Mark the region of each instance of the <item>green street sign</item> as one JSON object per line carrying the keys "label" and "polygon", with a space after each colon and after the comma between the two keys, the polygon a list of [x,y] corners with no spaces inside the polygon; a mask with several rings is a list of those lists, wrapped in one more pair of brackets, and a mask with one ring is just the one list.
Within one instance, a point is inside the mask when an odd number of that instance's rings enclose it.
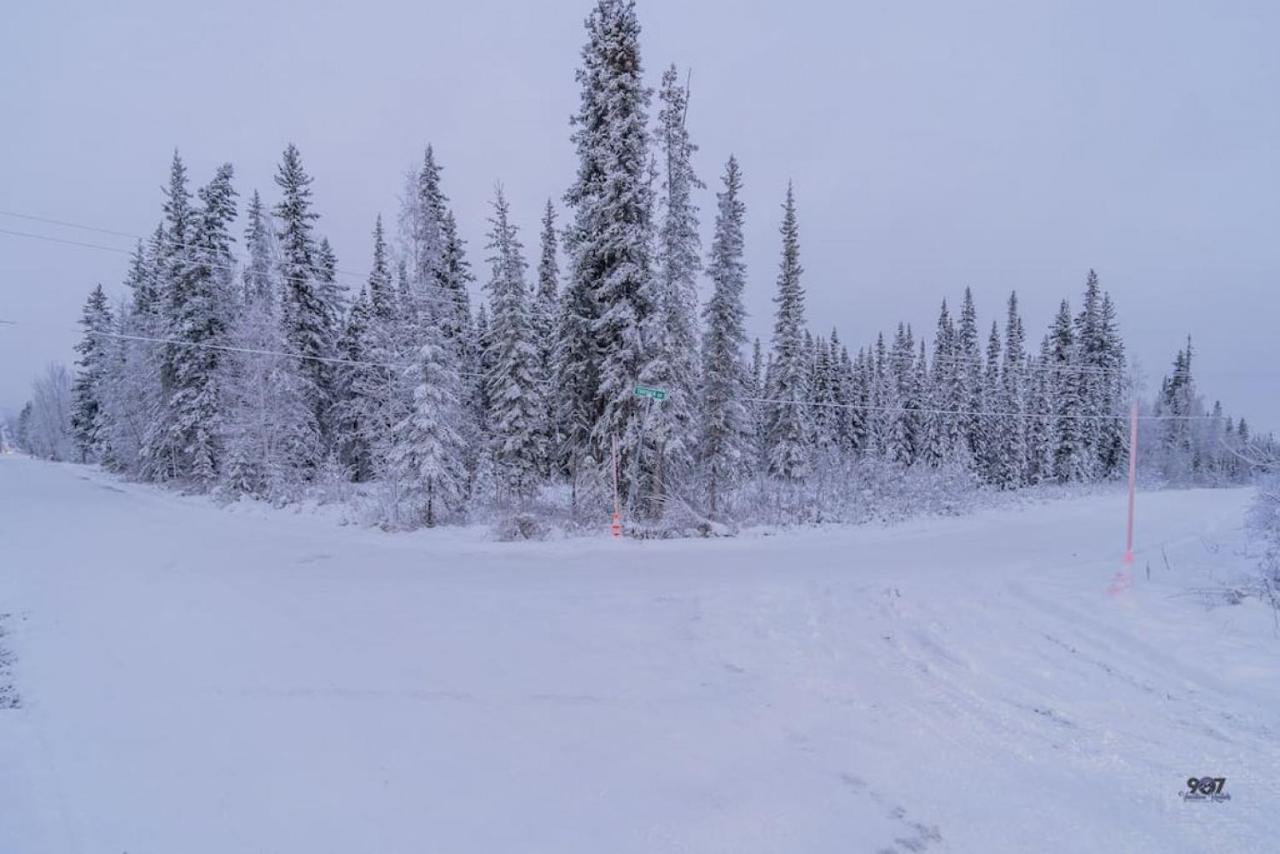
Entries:
{"label": "green street sign", "polygon": [[668,392],[664,389],[637,385],[634,388],[634,396],[651,398],[657,401],[661,401],[665,399]]}

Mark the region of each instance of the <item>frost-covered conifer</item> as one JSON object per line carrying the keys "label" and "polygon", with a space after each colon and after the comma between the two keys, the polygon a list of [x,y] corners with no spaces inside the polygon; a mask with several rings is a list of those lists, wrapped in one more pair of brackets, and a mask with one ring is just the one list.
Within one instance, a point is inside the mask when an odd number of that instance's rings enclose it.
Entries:
{"label": "frost-covered conifer", "polygon": [[760,382],[761,358],[759,340],[756,341],[750,378],[742,358],[746,339],[743,294],[746,278],[743,229],[746,204],[741,200],[742,178],[736,159],[731,156],[726,164],[722,191],[718,193],[715,229],[707,271],[712,284],[712,294],[703,311],[704,328],[700,444],[700,459],[705,478],[710,512],[714,517],[720,509],[720,496],[743,478],[752,469],[754,431],[749,407],[742,398],[760,396],[754,387]]}
{"label": "frost-covered conifer", "polygon": [[809,408],[805,400],[808,371],[806,365],[809,354],[804,345],[804,291],[800,280],[803,272],[799,258],[799,236],[793,189],[789,183],[784,204],[784,216],[780,230],[783,244],[775,297],[776,313],[773,337],[773,369],[768,396],[771,400],[767,411],[766,438],[770,474],[788,481],[803,481],[811,471],[812,427]]}
{"label": "frost-covered conifer", "polygon": [[489,411],[489,430],[496,480],[502,499],[525,501],[534,496],[542,478],[546,448],[541,410],[542,390],[538,385],[539,353],[534,339],[533,302],[525,281],[526,265],[516,227],[511,221],[508,203],[500,185],[495,194],[489,239],[491,274],[488,286],[492,311],[489,333],[492,364],[485,372]]}

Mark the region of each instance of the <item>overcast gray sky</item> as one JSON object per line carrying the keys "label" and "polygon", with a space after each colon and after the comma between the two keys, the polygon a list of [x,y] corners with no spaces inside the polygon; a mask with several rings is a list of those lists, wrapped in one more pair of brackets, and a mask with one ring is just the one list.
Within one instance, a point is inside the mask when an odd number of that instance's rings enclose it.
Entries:
{"label": "overcast gray sky", "polygon": [[[810,324],[859,345],[902,318],[931,333],[939,301],[972,285],[985,326],[1016,287],[1035,343],[1062,295],[1076,301],[1090,266],[1117,300],[1123,332],[1154,386],[1187,333],[1196,341],[1201,390],[1267,429],[1280,429],[1280,109],[1280,5],[1273,2],[755,2],[751,0],[639,0],[644,62],[653,84],[669,61],[693,69],[690,124],[707,190],[700,199],[707,244],[722,163],[736,152],[746,175],[751,332],[767,337],[778,250],[779,206],[788,178],[796,185]],[[503,181],[532,257],[542,202],[561,195],[574,174],[567,119],[578,102],[573,77],[590,0],[426,2],[66,2],[9,3],[0,37],[0,208],[138,233],[154,228],[171,151],[179,147],[198,185],[224,160],[235,164],[242,201],[256,187],[274,201],[274,167],[287,141],[297,142],[312,175],[320,223],[346,269],[366,270],[374,214],[394,215],[403,174],[433,142],[477,272],[482,275],[486,207],[495,180]],[[96,281],[118,293],[127,257],[0,235],[0,316],[22,324],[0,327],[0,411],[21,405],[32,375],[51,359],[71,360],[79,305]],[[0,218],[0,227],[128,247],[130,241]]]}

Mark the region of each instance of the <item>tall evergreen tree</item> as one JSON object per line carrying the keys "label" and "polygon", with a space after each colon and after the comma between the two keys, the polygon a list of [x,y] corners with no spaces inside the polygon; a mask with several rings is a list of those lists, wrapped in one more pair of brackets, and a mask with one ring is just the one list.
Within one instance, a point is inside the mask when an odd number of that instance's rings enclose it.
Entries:
{"label": "tall evergreen tree", "polygon": [[408,355],[399,346],[397,298],[391,276],[387,244],[381,216],[374,221],[372,262],[363,307],[357,301],[358,312],[353,308],[346,338],[352,354],[358,354],[361,364],[348,366],[349,384],[345,416],[348,428],[354,433],[348,438],[349,460],[356,480],[370,479],[386,467],[382,456],[389,443],[399,405],[395,363]]}
{"label": "tall evergreen tree", "polygon": [[76,365],[78,369],[72,385],[72,403],[71,422],[72,434],[82,462],[100,458],[109,432],[103,428],[109,410],[104,404],[105,384],[108,370],[109,342],[107,335],[113,334],[113,317],[101,284],[94,288],[86,302],[79,323],[84,329],[84,335],[75,348],[79,355]]}
{"label": "tall evergreen tree", "polygon": [[281,314],[287,297],[283,284],[274,228],[255,191],[250,204],[245,239],[248,256],[243,272],[242,298],[228,337],[235,350],[225,354],[222,362],[223,428],[226,462],[221,471],[220,490],[231,496],[243,494],[279,501],[296,497],[299,485],[320,454],[313,403],[308,396],[304,368],[296,359],[279,354],[291,351]]}
{"label": "tall evergreen tree", "polygon": [[248,303],[274,298],[272,283],[272,257],[274,236],[258,192],[254,190],[247,211],[247,225],[245,233],[245,243],[248,257],[243,274],[244,291],[243,302]]}
{"label": "tall evergreen tree", "polygon": [[459,401],[461,388],[453,357],[440,325],[429,323],[422,326],[424,339],[417,350],[413,365],[406,370],[412,386],[411,403],[407,413],[395,426],[391,439],[383,453],[386,460],[386,486],[390,492],[390,525],[397,527],[420,524],[434,526],[461,509],[466,490],[466,476],[463,460],[462,436],[457,428],[463,414]]}
{"label": "tall evergreen tree", "polygon": [[847,349],[840,341],[837,331],[833,326],[829,342],[834,374],[832,394],[837,446],[840,452],[847,457],[853,455],[857,451],[853,430],[854,419],[853,412],[853,391],[855,382],[853,364]]}
{"label": "tall evergreen tree", "polygon": [[1058,481],[1063,483],[1087,479],[1089,472],[1087,454],[1081,427],[1084,413],[1082,397],[1081,374],[1078,369],[1075,334],[1068,301],[1063,300],[1051,328],[1049,360],[1044,367],[1052,376],[1054,431],[1053,472]]}
{"label": "tall evergreen tree", "polygon": [[933,360],[930,379],[929,404],[933,411],[928,420],[925,445],[922,454],[924,461],[931,466],[938,467],[954,459],[958,448],[964,440],[958,416],[952,412],[958,397],[955,391],[956,375],[956,331],[945,298],[941,305],[934,338]]}
{"label": "tall evergreen tree", "polygon": [[981,415],[980,422],[982,426],[980,441],[979,471],[988,483],[998,483],[1001,449],[1004,439],[998,432],[1001,425],[1001,385],[1000,381],[1001,359],[1001,339],[997,322],[993,320],[988,338],[986,361],[983,373],[980,399]]}
{"label": "tall evergreen tree", "polygon": [[595,460],[604,464],[615,440],[619,451],[619,486],[629,506],[649,510],[645,486],[653,480],[640,454],[643,441],[644,403],[633,394],[633,387],[652,355],[643,333],[654,310],[651,281],[652,190],[649,173],[649,137],[646,125],[651,91],[644,86],[639,44],[639,25],[632,0],[599,0],[586,21],[588,37],[576,75],[582,94],[572,136],[578,158],[577,179],[565,196],[575,215],[565,237],[572,260],[568,297],[571,318],[565,331],[569,338],[559,360],[570,415],[569,440],[580,440],[579,420],[586,416]]}
{"label": "tall evergreen tree", "polygon": [[[178,326],[177,309],[184,301],[186,270],[189,251],[188,243],[193,227],[193,212],[185,165],[175,149],[163,206],[164,220],[154,239],[155,258],[152,269],[154,281],[150,289],[154,299],[151,335],[161,338],[173,338]],[[144,461],[141,474],[148,479],[165,480],[179,476],[181,472],[180,449],[172,399],[176,383],[177,362],[180,358],[180,345],[168,343],[157,349],[158,382],[148,396],[148,413],[142,453]]]}
{"label": "tall evergreen tree", "polygon": [[111,453],[102,462],[112,469],[136,476],[149,477],[147,453],[151,419],[160,411],[160,381],[162,349],[153,339],[161,330],[159,260],[163,234],[158,229],[145,248],[140,240],[133,254],[125,283],[130,295],[117,313],[115,329],[122,337],[110,340],[108,348],[106,391],[101,402],[107,412],[104,424],[107,435],[105,442]]}
{"label": "tall evergreen tree", "polygon": [[887,356],[884,395],[887,426],[884,451],[886,460],[903,465],[909,465],[914,459],[913,436],[913,414],[910,410],[915,372],[913,338],[905,324],[899,323],[894,339]]}
{"label": "tall evergreen tree", "polygon": [[1130,393],[1126,371],[1126,360],[1123,341],[1119,332],[1114,304],[1109,294],[1104,293],[1097,332],[1097,342],[1093,350],[1093,364],[1097,379],[1095,407],[1100,414],[1106,416],[1100,423],[1097,440],[1098,475],[1105,478],[1122,477],[1127,464],[1128,448],[1127,424],[1125,419]]}
{"label": "tall evergreen tree", "polygon": [[977,465],[981,455],[982,435],[982,360],[976,312],[971,289],[966,287],[959,320],[953,354],[955,374],[954,375],[952,409],[961,413],[956,416],[964,439],[964,450],[972,464]]}
{"label": "tall evergreen tree", "polygon": [[558,237],[556,227],[556,210],[548,198],[541,221],[540,252],[537,274],[537,286],[532,305],[532,315],[535,341],[538,351],[537,375],[542,425],[540,429],[545,450],[543,475],[548,477],[557,466],[560,442],[560,429],[556,412],[557,391],[554,386],[555,374],[554,364],[556,335],[559,310],[559,282]]}
{"label": "tall evergreen tree", "polygon": [[325,302],[325,292],[317,278],[317,249],[313,233],[313,222],[319,217],[312,209],[311,178],[304,169],[298,149],[290,142],[274,179],[282,194],[275,210],[279,254],[278,264],[283,292],[281,315],[287,345],[292,353],[298,355],[297,369],[313,419],[315,432],[328,441],[330,410],[334,402],[331,358],[335,353],[334,307]]}
{"label": "tall evergreen tree", "polygon": [[1107,344],[1103,330],[1103,296],[1096,273],[1091,269],[1087,276],[1082,309],[1075,319],[1077,381],[1082,417],[1079,433],[1085,457],[1085,476],[1093,479],[1101,467],[1104,422],[1102,416],[1109,414],[1110,392],[1106,350]]}
{"label": "tall evergreen tree", "polygon": [[[712,295],[704,309],[704,323],[700,458],[705,473],[710,512],[714,517],[720,510],[720,496],[749,472],[752,456],[753,434],[751,418],[741,398],[760,395],[754,390],[748,391],[749,379],[742,355],[746,340],[743,299],[746,277],[743,228],[746,207],[741,199],[742,177],[736,158],[730,156],[723,177],[724,188],[717,196],[717,213],[708,271],[713,287]],[[759,382],[760,350],[757,339],[753,362],[752,384]]]}
{"label": "tall evergreen tree", "polygon": [[[1172,483],[1190,483],[1199,473],[1200,461],[1191,419],[1203,414],[1203,407],[1198,395],[1192,371],[1193,351],[1190,337],[1186,345],[1175,357],[1172,374],[1164,378],[1160,395],[1157,401],[1155,414],[1163,416],[1160,439],[1160,470],[1165,480]],[[1237,437],[1243,445],[1248,432],[1243,417],[1237,429]]]}
{"label": "tall evergreen tree", "polygon": [[750,459],[750,470],[754,475],[767,471],[766,415],[768,406],[764,401],[769,392],[768,378],[768,366],[761,340],[757,337],[753,340],[750,385],[750,392],[752,399],[748,408],[752,438],[752,451]]}
{"label": "tall evergreen tree", "polygon": [[1056,420],[1054,414],[1056,373],[1052,370],[1053,348],[1051,337],[1047,335],[1042,338],[1038,359],[1029,362],[1028,371],[1031,377],[1031,388],[1028,395],[1027,441],[1027,455],[1026,470],[1029,483],[1047,482],[1054,479],[1054,454],[1057,443]]}
{"label": "tall evergreen tree", "polygon": [[649,406],[645,426],[646,452],[652,454],[653,481],[649,491],[652,516],[660,515],[667,491],[690,475],[697,443],[698,344],[696,327],[697,307],[696,279],[701,267],[697,211],[691,193],[705,186],[693,171],[691,158],[697,147],[690,140],[685,121],[688,107],[688,90],[679,84],[676,68],[672,65],[664,73],[658,95],[660,100],[658,145],[665,159],[661,224],[658,234],[657,271],[652,280],[652,307],[644,334],[651,355],[640,377],[642,383],[668,390],[667,400],[659,406]]}
{"label": "tall evergreen tree", "polygon": [[234,303],[230,226],[236,215],[232,167],[227,163],[217,169],[214,179],[199,191],[200,208],[189,210],[179,274],[170,280],[165,307],[168,333],[173,339],[168,360],[167,426],[172,475],[206,488],[213,485],[218,475],[223,442],[222,421],[225,412],[221,395],[220,368],[224,347],[233,318],[231,307]]}
{"label": "tall evergreen tree", "polygon": [[1025,414],[1026,374],[1025,332],[1018,310],[1017,292],[1012,292],[1008,299],[1003,359],[1001,367],[998,406],[1001,414],[997,417],[995,430],[999,439],[993,480],[999,486],[1006,489],[1017,488],[1025,483],[1027,454]]}
{"label": "tall evergreen tree", "polygon": [[495,192],[488,246],[492,271],[488,287],[492,307],[491,340],[492,366],[486,374],[494,464],[502,498],[526,501],[535,495],[544,469],[545,437],[540,415],[542,391],[538,384],[539,355],[534,336],[532,301],[525,282],[526,265],[515,225],[511,222],[508,203],[500,185]]}
{"label": "tall evergreen tree", "polygon": [[776,313],[773,337],[774,371],[768,396],[771,400],[768,411],[766,431],[770,474],[793,482],[803,480],[810,474],[812,430],[809,409],[805,399],[808,353],[804,345],[804,291],[800,280],[803,272],[799,258],[799,235],[793,189],[789,183],[783,208],[784,214],[780,231],[783,244],[775,297]]}

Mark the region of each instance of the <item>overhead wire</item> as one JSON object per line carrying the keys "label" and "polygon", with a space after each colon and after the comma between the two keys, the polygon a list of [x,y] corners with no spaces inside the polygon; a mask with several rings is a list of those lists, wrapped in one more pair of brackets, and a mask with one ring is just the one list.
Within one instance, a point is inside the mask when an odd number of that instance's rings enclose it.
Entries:
{"label": "overhead wire", "polygon": [[[132,256],[135,250],[47,235],[0,228],[0,234],[26,238]],[[428,294],[420,294],[415,297],[423,301],[440,304],[449,303],[461,306],[469,306],[469,300],[452,297],[436,296]],[[201,261],[202,265],[209,268],[234,273],[238,272],[242,269],[239,265]],[[421,287],[443,290],[448,289],[433,285],[415,285]],[[308,267],[304,265],[301,269],[307,269],[314,272],[316,268]]]}

